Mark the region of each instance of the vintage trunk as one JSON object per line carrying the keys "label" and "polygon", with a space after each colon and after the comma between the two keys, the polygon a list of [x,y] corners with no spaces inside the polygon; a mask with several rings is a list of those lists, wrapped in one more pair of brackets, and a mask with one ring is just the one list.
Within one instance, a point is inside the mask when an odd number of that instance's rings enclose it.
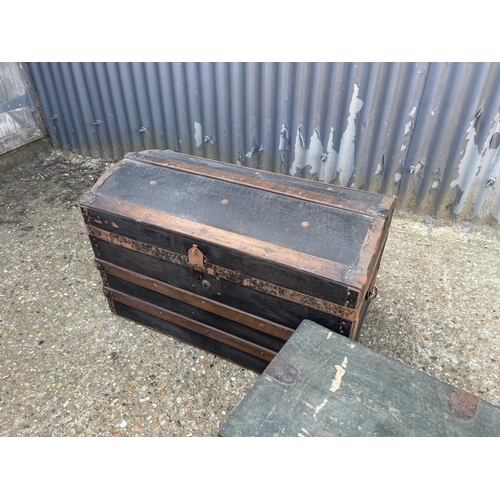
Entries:
{"label": "vintage trunk", "polygon": [[340,436],[349,437],[437,437],[441,436],[468,437],[500,437],[500,408],[480,399],[476,396],[414,369],[397,360],[386,357],[360,344],[334,334],[327,329],[310,321],[304,321],[269,365],[220,430],[219,435],[223,437],[336,437]]}
{"label": "vintage trunk", "polygon": [[345,336],[356,339],[372,294],[395,203],[395,198],[213,161],[169,151],[153,150],[130,154],[105,173],[81,201],[82,211],[111,310],[120,315],[226,358],[261,373],[302,321],[308,319]]}

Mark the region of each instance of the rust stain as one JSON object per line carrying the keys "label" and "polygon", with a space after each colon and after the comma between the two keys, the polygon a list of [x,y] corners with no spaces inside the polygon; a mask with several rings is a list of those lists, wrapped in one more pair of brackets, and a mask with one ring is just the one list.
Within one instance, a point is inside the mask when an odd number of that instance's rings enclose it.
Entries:
{"label": "rust stain", "polygon": [[454,387],[449,399],[449,407],[452,414],[462,420],[472,420],[475,415],[479,401],[478,397],[470,393]]}
{"label": "rust stain", "polygon": [[188,251],[188,261],[190,266],[195,269],[203,271],[205,266],[205,260],[204,255],[195,243],[193,245]]}
{"label": "rust stain", "polygon": [[278,357],[276,357],[268,366],[265,370],[265,374],[281,383],[288,385],[293,385],[298,381],[299,377],[299,372],[294,366]]}
{"label": "rust stain", "polygon": [[104,284],[103,291],[103,293],[107,300],[109,308],[110,309],[112,313],[116,314],[116,311],[114,301],[114,297],[112,291],[108,288],[106,288],[106,284]]}

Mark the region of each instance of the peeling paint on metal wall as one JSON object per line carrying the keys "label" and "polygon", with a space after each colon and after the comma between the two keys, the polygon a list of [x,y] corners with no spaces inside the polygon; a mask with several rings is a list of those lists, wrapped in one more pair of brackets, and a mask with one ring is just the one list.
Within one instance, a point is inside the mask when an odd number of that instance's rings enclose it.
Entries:
{"label": "peeling paint on metal wall", "polygon": [[487,181],[498,175],[498,148],[497,137],[500,107],[500,65],[496,63],[433,63],[430,68],[421,104],[417,109],[417,117],[410,148],[398,195],[402,204],[418,213],[425,213],[438,217],[449,217],[460,220],[471,219],[497,224],[500,220],[500,192],[495,184]]}
{"label": "peeling paint on metal wall", "polygon": [[359,86],[354,82],[354,88],[349,109],[349,116],[347,120],[347,126],[342,136],[340,148],[337,156],[334,150],[329,151],[328,159],[325,163],[325,175],[324,179],[330,182],[336,178],[331,174],[335,169],[338,174],[338,183],[343,186],[347,186],[353,174],[355,166],[355,119],[357,114],[363,106],[363,101],[358,97],[359,93]]}
{"label": "peeling paint on metal wall", "polygon": [[[467,131],[467,146],[463,157],[458,166],[458,176],[450,185],[451,189],[458,185],[461,193],[459,198],[453,207],[453,214],[460,215],[469,196],[473,199],[473,217],[477,215],[486,215],[483,210],[494,201],[496,179],[500,171],[500,144],[495,148],[491,148],[495,135],[500,134],[500,111],[496,116],[492,127],[480,151],[480,145],[475,143],[476,131],[475,127],[476,119],[472,120]],[[488,198],[490,203],[485,203]],[[496,208],[494,203],[492,208]]]}
{"label": "peeling paint on metal wall", "polygon": [[197,149],[198,148],[203,144],[202,135],[202,131],[201,124],[195,121],[194,126],[194,135]]}
{"label": "peeling paint on metal wall", "polygon": [[334,128],[331,126],[326,149],[322,144],[319,131],[314,129],[307,149],[302,132],[302,125],[297,130],[294,152],[295,156],[289,172],[292,176],[299,175],[303,177],[306,172],[308,177],[325,182],[335,182],[344,186],[348,185],[355,169],[355,122],[356,116],[363,106],[363,102],[358,96],[360,87],[354,82],[352,97],[350,103],[346,127],[342,135],[338,152],[334,148]]}
{"label": "peeling paint on metal wall", "polygon": [[453,213],[458,216],[462,211],[469,197],[473,197],[473,216],[480,215],[484,215],[484,208],[486,199],[489,198],[490,203],[495,199],[495,190],[494,185],[497,177],[500,171],[500,144],[495,148],[491,148],[494,136],[500,132],[500,113],[497,113],[492,127],[480,151],[480,146],[475,143],[476,131],[475,127],[476,119],[471,121],[467,130],[467,145],[463,156],[458,166],[458,176],[450,185],[451,189],[458,185],[460,191],[460,195],[453,207]]}
{"label": "peeling paint on metal wall", "polygon": [[53,143],[88,155],[119,159],[128,151],[154,148],[168,149],[228,162],[376,192],[399,195],[400,207],[436,217],[473,218],[496,224],[500,221],[500,148],[500,64],[496,63],[29,63],[30,68]]}

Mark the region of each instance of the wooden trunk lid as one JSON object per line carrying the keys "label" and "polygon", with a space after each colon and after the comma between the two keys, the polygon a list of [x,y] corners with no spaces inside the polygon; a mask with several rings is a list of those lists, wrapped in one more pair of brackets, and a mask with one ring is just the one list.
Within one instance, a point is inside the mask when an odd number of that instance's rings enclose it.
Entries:
{"label": "wooden trunk lid", "polygon": [[379,260],[396,200],[395,197],[384,196],[213,161],[172,152],[154,150],[130,154],[107,173],[82,200],[82,207],[91,207],[183,235],[212,243],[250,256],[339,283],[356,290],[362,298],[373,285],[372,275]]}

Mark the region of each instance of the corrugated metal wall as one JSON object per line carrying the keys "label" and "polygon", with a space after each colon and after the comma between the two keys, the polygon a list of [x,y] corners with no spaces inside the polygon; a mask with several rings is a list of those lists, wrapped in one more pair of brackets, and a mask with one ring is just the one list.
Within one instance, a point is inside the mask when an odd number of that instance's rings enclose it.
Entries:
{"label": "corrugated metal wall", "polygon": [[128,151],[156,148],[173,150],[228,162],[399,196],[400,206],[418,213],[463,219],[474,219],[496,224],[500,221],[500,149],[500,64],[496,63],[30,63],[30,68],[48,126],[50,137],[55,145],[97,157],[119,159]]}

